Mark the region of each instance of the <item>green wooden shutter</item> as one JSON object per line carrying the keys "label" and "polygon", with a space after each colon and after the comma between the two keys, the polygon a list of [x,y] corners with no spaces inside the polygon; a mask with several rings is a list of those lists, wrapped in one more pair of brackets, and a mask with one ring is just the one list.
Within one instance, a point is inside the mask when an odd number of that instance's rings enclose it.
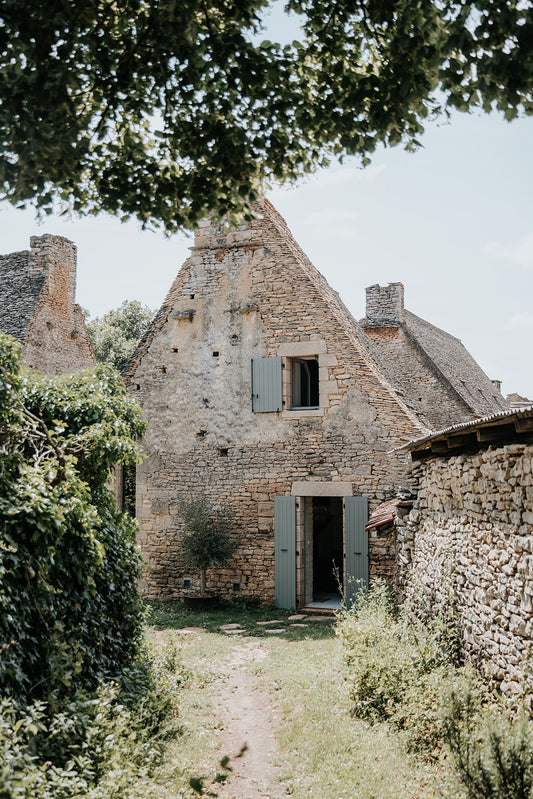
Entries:
{"label": "green wooden shutter", "polygon": [[365,530],[365,526],[368,520],[368,501],[366,497],[346,497],[344,501],[345,518],[345,599],[347,607],[350,608],[358,591],[367,587],[369,570],[368,561],[368,534]]}
{"label": "green wooden shutter", "polygon": [[275,605],[279,608],[296,608],[296,498],[291,496],[275,496]]}
{"label": "green wooden shutter", "polygon": [[280,357],[252,359],[252,378],[251,382],[252,388],[252,411],[257,412],[273,412],[282,410],[282,366]]}

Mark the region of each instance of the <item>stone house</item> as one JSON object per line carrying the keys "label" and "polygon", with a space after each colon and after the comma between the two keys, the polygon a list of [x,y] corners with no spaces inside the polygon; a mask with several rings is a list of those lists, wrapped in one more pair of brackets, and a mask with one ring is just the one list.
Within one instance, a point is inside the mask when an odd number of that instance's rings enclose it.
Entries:
{"label": "stone house", "polygon": [[49,376],[72,372],[94,366],[96,361],[80,308],[75,302],[76,270],[76,246],[69,240],[59,236],[45,235],[30,238],[30,250],[0,256],[0,330],[16,338],[22,344],[22,355],[27,365]]}
{"label": "stone house", "polygon": [[530,696],[533,683],[531,644],[533,637],[533,409],[531,405],[453,426],[412,442],[403,449],[410,452],[412,460],[401,497],[397,502],[395,523],[398,549],[398,585],[414,603],[434,607],[454,596],[465,654],[481,672],[504,692],[519,693],[526,683]]}
{"label": "stone house", "polygon": [[[398,447],[430,431],[432,403],[448,406],[450,421],[474,418],[480,409],[464,400],[443,363],[431,363],[431,355],[416,338],[413,319],[403,308],[403,290],[398,283],[389,288],[371,287],[365,325],[359,324],[298,246],[280,215],[266,199],[256,204],[256,218],[232,229],[205,221],[197,233],[191,252],[125,373],[130,389],[142,405],[148,426],[143,445],[148,457],[137,471],[137,513],[142,551],[147,564],[144,589],[149,597],[178,596],[198,585],[180,555],[179,500],[203,493],[214,503],[230,504],[243,540],[231,564],[210,574],[210,585],[227,598],[239,592],[285,607],[306,606],[336,593],[335,566],[349,599],[358,582],[382,571],[381,545],[364,531],[369,511],[394,496],[407,464],[407,454]],[[386,337],[397,350],[402,345],[418,371],[416,386],[394,368],[383,342]],[[496,412],[504,401],[463,348],[473,368],[471,380],[481,385]],[[382,312],[392,303],[396,317]],[[430,394],[420,403],[417,396],[424,390]]]}

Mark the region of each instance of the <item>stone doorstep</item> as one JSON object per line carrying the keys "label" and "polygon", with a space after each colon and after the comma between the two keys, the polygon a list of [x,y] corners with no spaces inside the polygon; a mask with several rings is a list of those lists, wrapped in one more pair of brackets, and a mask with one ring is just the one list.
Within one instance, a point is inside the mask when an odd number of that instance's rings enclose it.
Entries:
{"label": "stone doorstep", "polygon": [[257,621],[256,624],[260,626],[266,626],[276,624],[281,624],[284,622],[283,621],[279,619],[274,619],[276,620],[264,621]]}

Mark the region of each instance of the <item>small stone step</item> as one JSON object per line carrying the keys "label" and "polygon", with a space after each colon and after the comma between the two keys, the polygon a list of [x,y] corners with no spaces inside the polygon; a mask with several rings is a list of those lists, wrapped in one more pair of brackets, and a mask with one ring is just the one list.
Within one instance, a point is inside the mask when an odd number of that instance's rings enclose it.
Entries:
{"label": "small stone step", "polygon": [[285,633],[287,629],[283,628],[270,628],[265,630],[265,633],[270,634],[278,634]]}
{"label": "small stone step", "polygon": [[187,628],[182,628],[177,630],[177,632],[182,634],[201,633],[207,632],[206,628],[200,627],[185,627]]}
{"label": "small stone step", "polygon": [[239,629],[226,629],[222,632],[227,635],[236,635],[247,634],[247,630],[241,628]]}
{"label": "small stone step", "polygon": [[312,622],[318,621],[321,622],[330,622],[334,621],[334,617],[332,616],[308,616],[307,619]]}
{"label": "small stone step", "polygon": [[220,626],[220,629],[225,631],[228,630],[232,630],[241,628],[241,625],[238,623],[228,623]]}
{"label": "small stone step", "polygon": [[257,621],[256,624],[262,626],[272,625],[277,624],[283,624],[282,620],[278,619],[273,619],[275,620],[263,621]]}
{"label": "small stone step", "polygon": [[309,624],[307,623],[292,623],[288,626],[291,628],[302,628],[309,627]]}
{"label": "small stone step", "polygon": [[292,622],[295,621],[301,621],[305,619],[306,618],[306,614],[296,614],[288,617],[288,621]]}

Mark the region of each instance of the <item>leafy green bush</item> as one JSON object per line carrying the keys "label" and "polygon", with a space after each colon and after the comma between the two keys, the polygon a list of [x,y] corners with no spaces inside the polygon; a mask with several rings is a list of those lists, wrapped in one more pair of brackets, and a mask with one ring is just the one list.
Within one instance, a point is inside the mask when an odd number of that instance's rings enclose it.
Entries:
{"label": "leafy green bush", "polygon": [[339,628],[343,643],[348,672],[354,713],[360,717],[376,720],[393,718],[410,688],[418,683],[421,675],[427,674],[447,660],[441,648],[430,632],[422,625],[409,620],[403,614],[393,618],[393,605],[388,586],[383,581],[376,581],[368,593],[360,592],[353,608],[342,617]]}
{"label": "leafy green bush", "polygon": [[152,664],[151,668],[131,668],[128,678],[131,693],[115,682],[100,686],[94,693],[79,692],[66,703],[61,711],[50,714],[45,702],[35,702],[22,708],[9,698],[0,702],[0,796],[24,799],[94,799],[146,797],[149,793],[145,780],[151,777],[159,763],[165,742],[179,731],[169,712],[175,705],[178,691],[187,675],[177,661],[175,650],[167,649]]}
{"label": "leafy green bush", "polygon": [[21,702],[43,700],[58,708],[81,690],[93,690],[100,680],[117,679],[136,659],[142,631],[143,609],[136,586],[139,571],[134,522],[115,510],[113,499],[104,486],[110,470],[119,460],[132,461],[139,457],[135,440],[143,431],[140,409],[128,394],[119,375],[107,366],[56,379],[21,373],[19,346],[8,337],[0,336],[0,692]]}
{"label": "leafy green bush", "polygon": [[502,701],[493,702],[487,706],[480,701],[479,693],[467,684],[449,691],[443,714],[443,735],[450,748],[457,772],[467,792],[468,799],[531,799],[533,795],[533,722],[522,709],[513,715]]}

